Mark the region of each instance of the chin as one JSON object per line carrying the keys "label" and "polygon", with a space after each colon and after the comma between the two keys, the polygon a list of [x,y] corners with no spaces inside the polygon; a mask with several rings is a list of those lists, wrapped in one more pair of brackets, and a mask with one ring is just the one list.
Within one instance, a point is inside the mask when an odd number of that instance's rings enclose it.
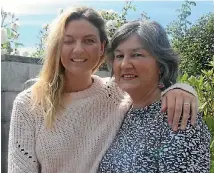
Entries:
{"label": "chin", "polygon": [[66,70],[67,72],[77,76],[80,75],[91,73],[93,71],[91,69],[87,70],[89,69],[77,68],[71,68],[73,69],[68,69]]}
{"label": "chin", "polygon": [[128,93],[131,92],[136,91],[136,86],[130,85],[119,85],[120,88],[124,91]]}

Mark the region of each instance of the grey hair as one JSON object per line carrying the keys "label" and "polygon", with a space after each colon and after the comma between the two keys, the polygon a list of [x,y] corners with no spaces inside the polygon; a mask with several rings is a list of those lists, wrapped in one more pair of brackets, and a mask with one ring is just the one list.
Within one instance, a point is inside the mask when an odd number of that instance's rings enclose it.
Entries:
{"label": "grey hair", "polygon": [[166,89],[170,86],[175,83],[178,75],[178,64],[179,60],[178,56],[170,45],[167,35],[163,27],[158,23],[154,21],[145,20],[143,21],[133,21],[126,24],[121,27],[116,31],[111,40],[107,52],[108,58],[108,62],[111,68],[114,60],[114,51],[119,45],[119,44],[127,39],[131,36],[135,34],[137,34],[141,40],[144,48],[147,51],[153,56],[155,57],[161,72],[160,79],[164,84]]}

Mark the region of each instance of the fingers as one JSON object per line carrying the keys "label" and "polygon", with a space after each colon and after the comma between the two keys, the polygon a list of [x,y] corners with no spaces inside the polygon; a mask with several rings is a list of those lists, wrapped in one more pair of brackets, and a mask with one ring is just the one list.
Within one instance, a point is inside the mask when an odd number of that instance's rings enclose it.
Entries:
{"label": "fingers", "polygon": [[191,105],[191,125],[193,125],[194,126],[196,121],[197,113],[197,103],[196,102],[192,102]]}
{"label": "fingers", "polygon": [[184,130],[186,128],[189,117],[191,116],[191,124],[194,125],[196,121],[197,115],[197,99],[191,94],[187,92],[180,89],[174,89],[170,91],[163,97],[162,102],[162,109],[160,110],[165,110],[165,108],[167,109],[168,117],[168,123],[171,127],[172,124],[172,130],[176,131],[178,129],[179,121],[181,118],[182,117],[180,130]]}
{"label": "fingers", "polygon": [[187,94],[187,96],[183,96],[186,98],[184,98],[183,109],[182,119],[181,130],[185,130],[185,128],[186,128],[189,117],[191,117],[191,125],[195,125],[196,120],[197,116],[197,102],[194,96]]}
{"label": "fingers", "polygon": [[187,125],[188,120],[190,116],[190,109],[191,105],[190,107],[190,101],[184,101],[183,104],[183,110],[182,119],[181,126],[181,130],[185,130],[185,129]]}
{"label": "fingers", "polygon": [[183,105],[183,101],[182,97],[177,96],[175,100],[175,108],[174,115],[173,119],[172,128],[173,131],[177,131],[178,130],[178,126],[180,118],[182,113]]}
{"label": "fingers", "polygon": [[171,127],[173,120],[174,114],[175,102],[176,104],[175,99],[175,97],[173,96],[167,96],[166,103],[167,101],[167,109],[168,119],[168,123]]}
{"label": "fingers", "polygon": [[167,108],[167,97],[165,96],[162,97],[161,111],[162,112],[166,112]]}

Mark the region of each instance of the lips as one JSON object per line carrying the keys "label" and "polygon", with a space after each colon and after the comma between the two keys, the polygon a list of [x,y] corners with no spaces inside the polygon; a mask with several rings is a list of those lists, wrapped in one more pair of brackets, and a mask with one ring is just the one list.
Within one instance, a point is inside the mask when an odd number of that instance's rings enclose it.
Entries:
{"label": "lips", "polygon": [[130,80],[135,78],[139,76],[132,74],[124,74],[120,76],[122,77],[122,78],[126,80]]}
{"label": "lips", "polygon": [[87,61],[87,59],[81,58],[72,58],[71,61],[74,62],[83,62]]}

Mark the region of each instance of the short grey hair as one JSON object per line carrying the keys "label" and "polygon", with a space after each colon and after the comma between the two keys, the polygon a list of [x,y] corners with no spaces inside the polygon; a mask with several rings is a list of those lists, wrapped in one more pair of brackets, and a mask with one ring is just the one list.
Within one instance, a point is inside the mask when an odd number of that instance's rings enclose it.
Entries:
{"label": "short grey hair", "polygon": [[179,60],[178,55],[173,49],[170,45],[170,43],[166,33],[163,27],[158,23],[154,21],[145,20],[143,21],[137,20],[139,21],[133,21],[126,24],[121,27],[116,31],[111,40],[107,52],[108,58],[108,62],[111,68],[114,60],[114,51],[119,45],[122,42],[129,38],[131,35],[136,34],[138,35],[142,42],[142,44],[145,50],[149,52],[151,55],[155,57],[161,71],[161,75],[160,79],[164,84],[167,89],[170,86],[175,83],[178,75],[178,64]]}

